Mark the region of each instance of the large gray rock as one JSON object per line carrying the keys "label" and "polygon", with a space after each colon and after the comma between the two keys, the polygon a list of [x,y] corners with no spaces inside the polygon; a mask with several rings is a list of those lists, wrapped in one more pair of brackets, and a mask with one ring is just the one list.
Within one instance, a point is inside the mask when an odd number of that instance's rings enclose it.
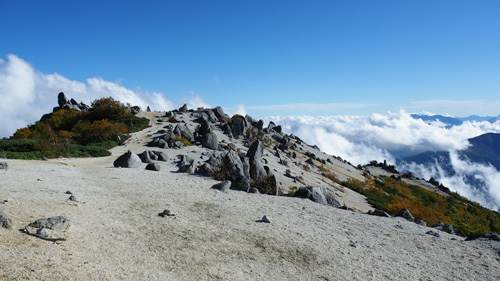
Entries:
{"label": "large gray rock", "polygon": [[212,189],[214,189],[219,190],[223,192],[227,192],[230,188],[232,183],[228,180],[225,181],[214,185],[213,184]]}
{"label": "large gray rock", "polygon": [[70,224],[70,220],[64,216],[55,216],[57,217],[43,218],[39,219],[29,224],[30,227],[39,228],[46,228],[56,230],[69,228]]}
{"label": "large gray rock", "polygon": [[166,131],[165,135],[163,135],[163,140],[167,142],[168,144],[168,142],[172,142],[175,136],[174,132],[170,129]]}
{"label": "large gray rock", "polygon": [[4,213],[0,210],[0,227],[6,228],[7,229],[11,229],[12,227],[12,222],[10,218]]}
{"label": "large gray rock", "polygon": [[397,217],[402,217],[407,220],[411,222],[414,222],[415,220],[413,216],[408,209],[402,209],[394,216]]}
{"label": "large gray rock", "polygon": [[143,163],[153,163],[153,160],[151,159],[149,151],[145,151],[137,156],[141,157],[140,158],[142,162]]}
{"label": "large gray rock", "polygon": [[133,153],[129,150],[129,151],[117,158],[113,163],[114,167],[131,168],[135,168],[140,167],[140,166],[142,162],[140,158],[137,154]]}
{"label": "large gray rock", "polygon": [[236,153],[232,150],[230,150],[224,157],[225,168],[230,171],[231,176],[231,180],[234,182],[238,182],[243,178],[245,178],[243,163]]}
{"label": "large gray rock", "polygon": [[202,123],[201,121],[200,129],[199,127],[198,133],[203,136],[204,135],[210,132],[211,131],[210,124],[208,121],[203,121]]}
{"label": "large gray rock", "polygon": [[58,104],[60,108],[63,108],[66,103],[67,105],[70,101],[69,100],[63,92],[60,92],[58,95]]}
{"label": "large gray rock", "polygon": [[6,162],[0,162],[0,169],[4,169],[7,170],[8,168],[8,163]]}
{"label": "large gray rock", "polygon": [[219,106],[216,107],[212,109],[212,110],[215,116],[220,120],[224,120],[229,119],[229,117],[228,115],[224,113],[223,109]]}
{"label": "large gray rock", "polygon": [[223,133],[227,135],[230,139],[233,138],[233,135],[231,127],[229,124],[225,124],[222,128]]}
{"label": "large gray rock", "polygon": [[187,104],[184,104],[181,108],[180,107],[178,111],[184,113],[188,112],[188,109]]}
{"label": "large gray rock", "polygon": [[297,197],[306,198],[318,203],[326,205],[330,205],[334,207],[341,207],[341,203],[339,201],[334,195],[328,194],[325,188],[323,187],[313,187],[310,186],[306,187],[301,187],[295,192],[294,197]]}
{"label": "large gray rock", "polygon": [[195,173],[198,165],[198,161],[195,160],[186,155],[182,155],[181,157],[181,161],[179,163],[179,168],[178,172],[185,173]]}
{"label": "large gray rock", "polygon": [[159,151],[153,151],[153,153],[157,156],[157,160],[160,161],[166,161],[164,162],[168,161],[169,157],[168,156],[165,152]]}
{"label": "large gray rock", "polygon": [[189,129],[186,124],[179,124],[175,127],[174,132],[180,136],[185,138],[191,142],[194,142],[194,135]]}
{"label": "large gray rock", "polygon": [[256,179],[261,179],[267,175],[262,163],[262,156],[264,148],[264,146],[261,141],[257,140],[254,141],[250,147],[248,152],[247,153],[247,157],[249,157],[250,167],[250,173],[251,179],[258,180]]}
{"label": "large gray rock", "polygon": [[218,148],[218,138],[216,134],[212,132],[207,132],[209,133],[204,134],[202,140],[202,146],[213,150],[217,150]]}
{"label": "large gray rock", "polygon": [[198,122],[202,123],[201,122],[202,119],[205,122],[209,122],[214,123],[218,122],[218,119],[214,113],[213,110],[209,109],[201,109],[196,111],[197,114],[198,112]]}
{"label": "large gray rock", "polygon": [[156,145],[160,148],[164,148],[165,149],[170,147],[168,143],[169,142],[164,141],[166,140],[160,139],[158,141],[158,145]]}
{"label": "large gray rock", "polygon": [[198,165],[196,170],[195,173],[200,174],[207,174],[207,175],[211,173],[212,171],[212,166],[208,163],[203,163],[200,165]]}
{"label": "large gray rock", "polygon": [[156,171],[160,171],[161,167],[159,164],[155,163],[151,163],[147,165],[145,169],[147,170]]}
{"label": "large gray rock", "polygon": [[236,115],[232,117],[231,124],[232,132],[233,136],[244,136],[248,127],[247,122],[245,118],[239,115]]}

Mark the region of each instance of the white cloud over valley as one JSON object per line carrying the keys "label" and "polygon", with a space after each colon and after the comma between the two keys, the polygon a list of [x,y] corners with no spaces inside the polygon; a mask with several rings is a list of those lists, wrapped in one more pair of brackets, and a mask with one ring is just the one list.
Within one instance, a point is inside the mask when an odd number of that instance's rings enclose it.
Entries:
{"label": "white cloud over valley", "polygon": [[396,113],[389,113],[385,115],[375,114],[368,116],[280,116],[266,118],[281,124],[286,132],[295,134],[312,144],[316,144],[326,152],[343,158],[357,164],[365,164],[372,160],[388,160],[393,164],[389,151],[407,154],[414,154],[425,151],[456,150],[466,149],[469,144],[467,139],[489,132],[500,132],[500,124],[485,122],[465,122],[461,125],[447,129],[445,124],[438,122],[427,123],[419,119],[414,119],[404,109]]}
{"label": "white cloud over valley", "polygon": [[[500,174],[493,166],[471,162],[466,159],[460,159],[455,151],[465,149],[470,145],[467,139],[491,132],[500,134],[500,122],[491,123],[487,122],[465,122],[460,125],[449,128],[439,121],[427,123],[419,119],[414,119],[404,109],[396,113],[389,113],[385,115],[375,114],[368,116],[282,116],[266,118],[282,125],[285,132],[295,134],[310,144],[316,144],[325,152],[342,158],[354,164],[366,164],[372,160],[382,161],[387,160],[390,164],[395,164],[394,154],[415,154],[426,151],[451,151],[451,164],[455,172],[453,175],[447,174],[442,167],[438,164],[428,166],[412,164],[401,167],[413,172],[417,176],[428,179],[433,177],[451,189],[492,209],[500,208],[500,189],[498,185],[500,181]],[[472,186],[465,178],[472,175],[483,184],[482,190],[476,186]]]}

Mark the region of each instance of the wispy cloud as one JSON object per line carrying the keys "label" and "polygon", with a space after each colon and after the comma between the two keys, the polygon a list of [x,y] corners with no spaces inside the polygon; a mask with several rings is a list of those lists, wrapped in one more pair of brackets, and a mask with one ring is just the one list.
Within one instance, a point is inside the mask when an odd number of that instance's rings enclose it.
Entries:
{"label": "wispy cloud", "polygon": [[422,101],[414,101],[408,106],[403,106],[403,108],[409,111],[429,111],[438,112],[443,115],[449,115],[458,117],[462,117],[466,116],[480,113],[481,115],[492,116],[496,116],[500,114],[499,107],[500,109],[500,101],[474,100],[426,100]]}
{"label": "wispy cloud", "polygon": [[220,82],[220,80],[217,75],[214,75],[214,79],[218,85]]}
{"label": "wispy cloud", "polygon": [[209,107],[199,95],[193,93],[177,102],[166,99],[162,92],[144,92],[139,89],[133,90],[124,87],[117,82],[111,82],[98,77],[89,78],[84,82],[74,81],[56,73],[46,74],[34,69],[32,65],[15,55],[7,55],[7,60],[0,59],[0,96],[2,100],[0,107],[2,114],[0,121],[0,137],[6,137],[12,135],[16,129],[26,126],[35,122],[45,113],[51,112],[53,107],[57,105],[57,94],[62,91],[70,97],[88,104],[98,98],[111,96],[120,102],[141,106],[144,110],[148,105],[153,110],[169,110],[180,107],[183,103],[187,103],[190,108]]}
{"label": "wispy cloud", "polygon": [[366,108],[375,107],[379,105],[375,103],[327,103],[323,104],[311,103],[296,103],[292,104],[266,105],[247,106],[248,109],[254,111],[285,111],[292,112],[296,111],[307,112],[332,112],[341,110],[356,109],[362,109]]}

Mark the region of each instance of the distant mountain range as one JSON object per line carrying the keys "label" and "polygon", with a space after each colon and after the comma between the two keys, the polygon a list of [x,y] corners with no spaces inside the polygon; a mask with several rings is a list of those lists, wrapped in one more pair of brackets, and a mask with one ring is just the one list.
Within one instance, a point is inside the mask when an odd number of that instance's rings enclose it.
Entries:
{"label": "distant mountain range", "polygon": [[500,115],[495,117],[488,116],[484,117],[475,115],[471,115],[467,117],[454,117],[439,115],[429,115],[411,114],[411,117],[415,119],[420,119],[426,122],[432,122],[439,121],[445,124],[448,129],[454,126],[460,125],[464,122],[468,121],[473,122],[481,122],[486,121],[492,123],[496,122],[496,121],[500,120]]}
{"label": "distant mountain range", "polygon": [[[477,137],[469,139],[468,140],[472,145],[468,148],[458,152],[461,157],[466,157],[472,162],[484,164],[491,164],[498,170],[500,170],[500,134],[492,133],[488,133]],[[429,165],[437,163],[444,167],[451,167],[449,152],[447,151],[428,151],[419,154],[402,158],[401,162],[424,164]]]}

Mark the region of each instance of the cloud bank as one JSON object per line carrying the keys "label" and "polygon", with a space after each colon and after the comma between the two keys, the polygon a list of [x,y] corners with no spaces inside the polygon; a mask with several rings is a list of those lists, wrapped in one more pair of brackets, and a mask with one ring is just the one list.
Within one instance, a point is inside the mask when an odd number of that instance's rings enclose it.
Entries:
{"label": "cloud bank", "polygon": [[385,115],[375,114],[368,116],[321,116],[317,117],[307,116],[281,116],[265,118],[267,121],[272,120],[282,125],[286,132],[295,134],[312,144],[316,144],[326,152],[346,159],[356,164],[365,164],[372,160],[387,160],[394,164],[394,155],[408,155],[415,154],[425,151],[436,151],[459,150],[467,148],[469,144],[467,139],[489,132],[500,132],[500,124],[485,122],[465,122],[461,125],[447,129],[445,124],[438,121],[430,123],[414,119],[404,109],[396,113],[389,113]]}
{"label": "cloud bank", "polygon": [[[451,164],[455,173],[447,174],[437,161],[435,165],[429,166],[411,164],[397,168],[411,171],[417,176],[428,179],[433,177],[451,189],[492,209],[497,209],[500,205],[500,190],[497,183],[500,182],[500,174],[493,166],[474,163],[459,157],[456,151],[465,149],[470,145],[467,139],[491,132],[500,134],[500,122],[491,123],[487,122],[465,122],[461,125],[448,128],[441,122],[426,122],[412,118],[406,111],[402,110],[396,113],[389,113],[385,115],[375,114],[368,116],[323,116],[319,117],[303,116],[282,116],[265,118],[282,125],[285,132],[294,134],[300,137],[309,144],[316,144],[324,151],[335,156],[339,156],[354,164],[365,164],[372,160],[382,161],[387,160],[390,164],[395,164],[395,155],[411,155],[426,151],[450,151]],[[473,185],[468,177],[476,179]]]}
{"label": "cloud bank", "polygon": [[7,137],[12,135],[16,129],[29,125],[40,119],[43,114],[50,112],[57,103],[57,94],[62,91],[69,97],[87,104],[96,99],[110,96],[121,102],[141,106],[144,110],[148,105],[153,110],[169,110],[180,107],[183,103],[187,103],[189,108],[210,107],[199,96],[191,92],[179,102],[174,102],[165,98],[162,92],[145,92],[139,89],[133,90],[126,88],[115,82],[106,81],[99,77],[88,78],[84,83],[69,79],[59,74],[46,74],[34,69],[32,65],[15,55],[7,55],[7,60],[0,59],[0,112],[2,112],[2,118],[0,122],[0,137]]}

